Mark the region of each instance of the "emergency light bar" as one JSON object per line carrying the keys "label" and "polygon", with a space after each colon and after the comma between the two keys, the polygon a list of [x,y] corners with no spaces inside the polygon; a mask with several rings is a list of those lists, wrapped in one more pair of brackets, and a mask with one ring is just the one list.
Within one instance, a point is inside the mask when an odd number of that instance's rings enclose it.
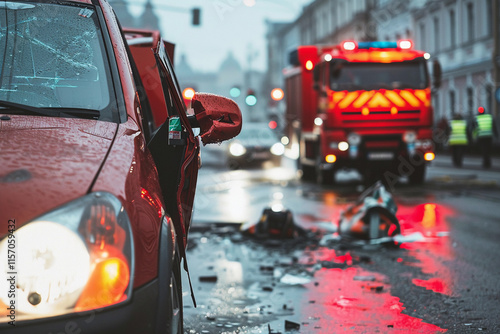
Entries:
{"label": "emergency light bar", "polygon": [[342,48],[346,51],[353,51],[359,49],[365,49],[363,50],[372,49],[412,49],[413,43],[409,40],[403,40],[396,42],[384,41],[362,42],[357,43],[353,41],[346,41],[342,43]]}

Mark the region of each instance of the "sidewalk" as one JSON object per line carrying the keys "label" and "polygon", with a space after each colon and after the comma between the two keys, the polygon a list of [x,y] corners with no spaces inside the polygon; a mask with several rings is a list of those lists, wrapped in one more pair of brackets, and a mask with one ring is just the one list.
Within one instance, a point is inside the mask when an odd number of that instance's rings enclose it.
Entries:
{"label": "sidewalk", "polygon": [[492,161],[491,168],[485,170],[482,166],[482,157],[475,155],[470,155],[464,154],[463,167],[457,167],[453,166],[451,154],[446,152],[438,152],[434,161],[432,161],[430,166],[443,167],[450,167],[460,169],[468,169],[490,171],[496,171],[500,172],[500,157],[496,156],[492,156]]}

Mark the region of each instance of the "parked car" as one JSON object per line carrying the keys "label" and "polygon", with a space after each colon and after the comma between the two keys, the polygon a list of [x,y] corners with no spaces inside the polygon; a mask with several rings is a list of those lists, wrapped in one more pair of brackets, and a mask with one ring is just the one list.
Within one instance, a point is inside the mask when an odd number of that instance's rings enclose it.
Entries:
{"label": "parked car", "polygon": [[226,157],[228,166],[233,169],[236,169],[254,162],[272,161],[277,165],[285,151],[284,145],[280,141],[275,132],[265,123],[258,122],[254,123],[250,123],[246,122],[242,128],[238,137],[231,140],[226,143]]}
{"label": "parked car", "polygon": [[[0,268],[0,333],[182,333],[181,259],[188,270],[185,249],[191,219],[199,162],[199,144],[217,143],[237,135],[241,127],[241,113],[233,101],[219,96],[198,93],[193,97],[191,114],[187,114],[172,65],[173,46],[162,40],[158,31],[122,31],[110,5],[104,0],[73,0],[69,1],[0,1],[0,50],[3,61],[0,82]],[[200,128],[198,137],[192,132],[195,127]]]}

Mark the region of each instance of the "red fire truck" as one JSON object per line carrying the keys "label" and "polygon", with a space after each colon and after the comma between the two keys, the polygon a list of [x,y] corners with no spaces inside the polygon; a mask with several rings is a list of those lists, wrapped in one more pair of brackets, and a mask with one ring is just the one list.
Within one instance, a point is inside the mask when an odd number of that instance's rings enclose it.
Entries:
{"label": "red fire truck", "polygon": [[433,111],[431,104],[431,89],[427,66],[428,53],[413,50],[411,41],[396,42],[359,42],[349,41],[333,46],[301,46],[290,54],[291,67],[284,70],[287,101],[285,134],[289,139],[290,152],[295,152],[304,179],[314,179],[323,184],[334,183],[336,170],[346,168],[357,169],[366,180],[381,179],[392,183],[401,176],[408,176],[410,183],[418,184],[424,181],[427,162],[434,159],[432,135]]}

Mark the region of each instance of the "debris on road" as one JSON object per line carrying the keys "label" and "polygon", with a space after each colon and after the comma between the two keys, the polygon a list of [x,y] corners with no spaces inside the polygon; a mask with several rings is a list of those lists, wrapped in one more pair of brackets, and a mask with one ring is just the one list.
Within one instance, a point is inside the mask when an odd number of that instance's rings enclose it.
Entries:
{"label": "debris on road", "polygon": [[291,321],[285,320],[285,330],[289,331],[290,330],[300,330],[300,324],[296,323]]}
{"label": "debris on road", "polygon": [[257,223],[250,226],[244,225],[242,229],[243,234],[255,237],[259,239],[266,239],[270,238],[275,239],[293,239],[305,233],[302,228],[301,228],[294,223],[293,215],[290,210],[278,210],[276,211],[271,208],[264,209],[260,219]]}
{"label": "debris on road", "polygon": [[[391,195],[385,188],[379,180],[378,182],[364,191],[360,196],[355,204],[349,207],[341,213],[339,225],[340,236],[345,240],[367,240],[371,243],[378,243],[377,239],[391,238],[401,233],[399,222],[396,216],[397,207]],[[391,239],[385,240],[390,241]]]}

